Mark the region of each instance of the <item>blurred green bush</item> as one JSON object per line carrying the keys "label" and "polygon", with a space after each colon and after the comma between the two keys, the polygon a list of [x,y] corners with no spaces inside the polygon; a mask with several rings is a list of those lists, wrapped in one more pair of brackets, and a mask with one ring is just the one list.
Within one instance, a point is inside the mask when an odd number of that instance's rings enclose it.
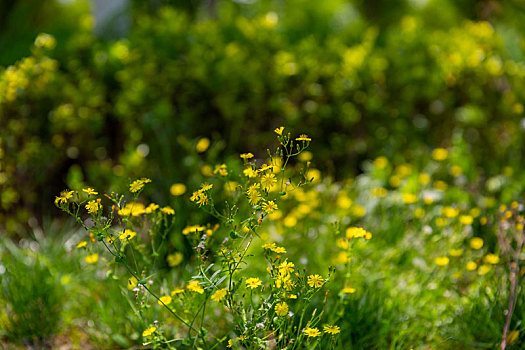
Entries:
{"label": "blurred green bush", "polygon": [[[488,174],[497,173],[504,166],[516,166],[524,159],[521,150],[525,67],[522,61],[521,39],[507,18],[508,26],[471,19],[467,13],[447,2],[439,5],[431,1],[422,9],[407,8],[391,18],[375,19],[370,5],[333,0],[317,3],[296,0],[284,3],[260,2],[245,4],[224,1],[215,3],[212,15],[204,18],[192,7],[186,12],[171,7],[149,8],[147,12],[135,7],[130,35],[119,41],[104,41],[92,35],[93,19],[86,11],[66,39],[57,41],[52,36],[38,35],[29,55],[0,71],[0,223],[9,233],[21,232],[20,225],[36,214],[48,213],[53,196],[66,186],[77,188],[86,183],[101,189],[120,190],[131,177],[149,176],[165,189],[175,182],[200,182],[195,166],[214,161],[219,152],[262,151],[272,138],[266,131],[282,125],[307,131],[315,140],[316,166],[340,177],[358,171],[361,161],[381,154],[398,161],[428,157],[430,148],[462,143],[473,164]],[[193,140],[203,136],[213,139],[211,151],[198,153]],[[165,191],[150,194],[157,201],[166,201]],[[433,19],[433,9],[441,10],[443,23]]]}

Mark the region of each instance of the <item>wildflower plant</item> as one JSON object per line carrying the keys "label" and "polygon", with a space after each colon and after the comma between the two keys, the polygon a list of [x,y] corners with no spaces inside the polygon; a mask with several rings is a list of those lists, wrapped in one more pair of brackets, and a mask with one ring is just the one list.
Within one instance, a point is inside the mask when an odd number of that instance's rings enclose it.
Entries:
{"label": "wildflower plant", "polygon": [[[127,288],[135,297],[135,308],[144,325],[142,335],[143,343],[157,348],[186,347],[205,347],[221,343],[226,347],[263,348],[270,346],[281,348],[335,347],[340,329],[333,318],[325,322],[323,309],[330,294],[326,287],[335,275],[335,268],[331,267],[324,274],[310,273],[296,264],[283,246],[261,240],[261,233],[266,221],[275,219],[284,200],[315,180],[309,173],[310,162],[299,163],[295,169],[290,167],[291,159],[301,155],[309,146],[312,139],[303,134],[294,138],[281,127],[276,129],[278,147],[273,151],[268,150],[266,159],[258,159],[251,153],[241,153],[242,167],[237,173],[231,164],[217,164],[210,178],[191,194],[189,201],[210,216],[212,223],[191,225],[178,232],[174,232],[175,212],[169,205],[162,208],[156,203],[144,204],[138,198],[150,179],[144,178],[132,181],[129,186],[131,198],[126,201],[125,196],[113,193],[100,196],[93,188],[63,191],[55,200],[55,205],[73,217],[88,233],[90,241],[79,241],[77,248],[86,250],[86,264],[96,264],[107,261],[108,268],[122,266],[127,276]],[[171,283],[158,277],[157,259],[161,250],[170,246],[170,236],[180,234],[193,246],[193,254],[185,263],[187,273],[179,272]],[[256,251],[267,261],[266,274],[260,274],[249,268]],[[371,234],[363,229],[355,227],[347,230],[345,239],[371,238]],[[181,253],[171,253],[167,258],[169,266],[177,266],[185,258]],[[162,307],[166,312],[158,314],[162,321],[149,319],[148,309]],[[227,320],[225,327],[210,327],[216,317]],[[221,189],[226,193],[225,201],[218,201]],[[176,337],[170,340],[168,334]]]}

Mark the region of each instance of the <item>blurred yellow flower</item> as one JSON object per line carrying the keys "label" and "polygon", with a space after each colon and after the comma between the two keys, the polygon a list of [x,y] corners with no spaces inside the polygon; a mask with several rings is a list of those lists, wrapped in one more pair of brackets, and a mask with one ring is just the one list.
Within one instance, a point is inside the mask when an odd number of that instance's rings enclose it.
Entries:
{"label": "blurred yellow flower", "polygon": [[448,158],[448,151],[444,148],[437,148],[432,151],[432,158],[437,161],[442,161]]}
{"label": "blurred yellow flower", "polygon": [[180,252],[176,252],[172,254],[169,254],[167,257],[167,261],[169,266],[172,267],[179,265],[183,260],[184,257],[182,253]]}
{"label": "blurred yellow flower", "polygon": [[200,286],[198,281],[190,281],[186,287],[189,290],[197,293],[202,294],[204,293],[204,289]]}
{"label": "blurred yellow flower", "polygon": [[486,255],[483,260],[484,260],[485,263],[494,265],[499,263],[500,260],[499,256],[498,256],[494,254],[490,253]]}
{"label": "blurred yellow flower", "polygon": [[156,327],[151,327],[143,331],[142,335],[143,337],[147,337],[151,335],[156,331]]}
{"label": "blurred yellow flower", "polygon": [[207,138],[206,137],[199,139],[199,141],[197,143],[195,148],[198,153],[202,153],[206,151],[210,145],[210,140]]}
{"label": "blurred yellow flower", "polygon": [[333,335],[340,333],[340,327],[336,325],[324,325],[323,327],[323,331],[326,333]]}
{"label": "blurred yellow flower", "polygon": [[449,264],[450,260],[448,257],[444,256],[442,257],[436,257],[435,260],[436,265],[441,266],[445,266]]}
{"label": "blurred yellow flower", "polygon": [[170,186],[170,194],[174,196],[179,196],[185,193],[187,188],[186,188],[185,184],[181,183],[176,183]]}
{"label": "blurred yellow flower", "polygon": [[80,248],[85,247],[87,246],[87,242],[85,241],[80,241],[76,246],[76,248]]}
{"label": "blurred yellow flower", "polygon": [[240,154],[240,158],[245,159],[245,160],[253,158],[255,156],[251,153],[242,153],[244,154]]}
{"label": "blurred yellow flower", "polygon": [[468,261],[466,265],[466,269],[469,271],[473,271],[477,269],[477,263],[472,261]]}
{"label": "blurred yellow flower", "polygon": [[216,292],[211,295],[211,299],[217,302],[221,301],[227,294],[227,289],[225,288],[223,289],[217,290]]}
{"label": "blurred yellow flower", "polygon": [[169,305],[172,301],[172,300],[171,296],[167,295],[165,296],[161,296],[159,299],[158,304],[161,305]]}
{"label": "blurred yellow flower", "polygon": [[473,249],[477,250],[482,248],[484,244],[484,240],[478,237],[475,237],[470,240],[470,247]]}
{"label": "blurred yellow flower", "polygon": [[85,259],[86,263],[90,264],[94,264],[98,261],[99,255],[96,253],[89,255],[85,257]]}

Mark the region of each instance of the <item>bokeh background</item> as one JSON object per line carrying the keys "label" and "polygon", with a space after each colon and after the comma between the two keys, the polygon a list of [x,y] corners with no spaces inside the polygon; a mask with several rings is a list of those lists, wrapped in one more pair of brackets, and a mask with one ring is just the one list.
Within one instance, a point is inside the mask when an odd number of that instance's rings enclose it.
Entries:
{"label": "bokeh background", "polygon": [[[56,211],[50,203],[60,190],[86,183],[98,188],[117,189],[133,177],[149,176],[164,190],[152,195],[158,200],[169,200],[168,185],[192,177],[194,162],[188,153],[198,138],[207,137],[214,144],[214,156],[268,148],[273,128],[284,124],[293,130],[303,129],[317,141],[312,145],[317,167],[339,179],[361,172],[362,160],[382,155],[398,161],[427,156],[432,148],[462,145],[464,152],[461,162],[468,171],[480,168],[483,176],[491,176],[506,166],[522,165],[524,76],[522,26],[525,15],[517,1],[325,1],[321,3],[306,1],[115,1],[113,10],[103,1],[33,1],[19,0],[2,2],[0,36],[0,175],[1,203],[0,226],[10,235],[18,235],[32,216],[39,221]],[[35,41],[40,32],[50,34],[54,38],[41,37]]]}
{"label": "bokeh background", "polygon": [[[342,183],[373,168],[366,160],[384,156],[392,165],[408,163],[419,169],[426,165],[434,148],[450,149],[447,167],[461,166],[462,187],[487,190],[495,200],[508,201],[524,191],[525,177],[520,170],[524,160],[525,43],[524,39],[525,6],[521,1],[471,0],[321,0],[159,0],[137,1],[12,0],[0,2],[0,233],[14,243],[34,236],[63,238],[63,216],[52,202],[62,189],[90,186],[102,192],[125,191],[131,179],[149,176],[155,185],[144,194],[150,200],[171,205],[184,214],[183,198],[170,193],[171,184],[183,183],[189,188],[197,188],[210,172],[209,166],[238,158],[238,153],[251,152],[264,155],[274,139],[273,129],[282,125],[295,133],[304,132],[312,138],[313,165],[328,179]],[[106,315],[110,321],[94,336],[101,341],[112,334],[108,347],[128,347],[139,341],[132,331],[115,332],[108,328],[130,327],[126,320]],[[66,260],[67,253],[48,242],[49,253]],[[94,313],[107,312],[101,305]]]}

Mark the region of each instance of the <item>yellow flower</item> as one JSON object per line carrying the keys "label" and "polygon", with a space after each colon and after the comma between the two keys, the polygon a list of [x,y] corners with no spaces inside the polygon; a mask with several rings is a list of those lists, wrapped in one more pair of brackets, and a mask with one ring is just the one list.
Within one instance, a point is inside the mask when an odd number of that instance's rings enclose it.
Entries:
{"label": "yellow flower", "polygon": [[197,293],[202,294],[204,293],[204,289],[200,286],[198,281],[190,281],[186,287],[189,290]]}
{"label": "yellow flower", "polygon": [[435,259],[435,263],[439,266],[445,266],[449,264],[450,260],[448,257],[444,256],[445,257],[436,257]]}
{"label": "yellow flower", "polygon": [[466,269],[469,271],[473,271],[473,270],[477,269],[477,263],[472,261],[468,261],[466,265]]}
{"label": "yellow flower", "polygon": [[280,136],[282,136],[283,130],[284,130],[284,126],[281,126],[281,127],[274,129],[274,132]]}
{"label": "yellow flower", "polygon": [[226,176],[228,175],[227,166],[226,164],[219,164],[221,165],[216,165],[214,170],[213,173],[222,176]]}
{"label": "yellow flower", "polygon": [[425,173],[420,173],[418,176],[418,180],[419,184],[423,185],[427,185],[431,180],[431,176]]}
{"label": "yellow flower", "polygon": [[202,232],[206,229],[205,228],[204,226],[194,225],[192,226],[188,226],[183,229],[182,232],[183,235],[187,235],[191,233],[195,233]]}
{"label": "yellow flower", "polygon": [[262,208],[267,214],[271,214],[272,213],[276,210],[278,209],[278,208],[277,204],[273,201],[269,201],[262,204]]}
{"label": "yellow flower", "polygon": [[463,249],[451,249],[449,252],[450,256],[457,257],[461,256],[463,253]]}
{"label": "yellow flower", "polygon": [[274,308],[275,309],[275,313],[279,316],[286,316],[288,313],[288,306],[286,302],[280,302],[282,303],[277,303]]}
{"label": "yellow flower", "polygon": [[170,206],[166,206],[162,208],[161,207],[161,212],[167,215],[174,215],[175,213],[175,212]]}
{"label": "yellow flower", "polygon": [[253,158],[255,156],[251,153],[242,153],[244,154],[240,154],[240,158],[245,159],[245,160]]}
{"label": "yellow flower", "polygon": [[143,331],[142,335],[143,337],[147,337],[151,335],[156,331],[156,327],[151,327]]}
{"label": "yellow flower", "polygon": [[196,145],[196,151],[199,153],[205,152],[208,148],[210,144],[210,140],[208,138],[204,137],[199,140]]}
{"label": "yellow flower", "polygon": [[253,289],[257,288],[262,285],[262,281],[258,278],[249,278],[246,280],[246,284],[247,288],[249,288]]}
{"label": "yellow flower", "polygon": [[158,304],[161,305],[169,305],[172,301],[172,300],[171,296],[167,295],[165,296],[161,296],[159,299]]}
{"label": "yellow flower", "polygon": [[448,206],[444,207],[443,207],[441,211],[444,216],[448,218],[452,218],[456,217],[459,213],[459,209],[458,209]]}
{"label": "yellow flower", "polygon": [[171,293],[171,296],[174,296],[180,294],[184,292],[184,289],[179,288],[175,288]]}
{"label": "yellow flower", "polygon": [[87,242],[85,241],[80,241],[76,246],[76,248],[80,248],[85,247],[87,246]]}
{"label": "yellow flower", "polygon": [[268,189],[269,188],[275,183],[277,183],[277,180],[275,174],[271,173],[267,173],[262,176],[260,181],[264,189]]}
{"label": "yellow flower", "polygon": [[490,253],[491,254],[487,254],[484,258],[484,261],[485,263],[494,265],[499,263],[500,259],[497,255]]}
{"label": "yellow flower", "polygon": [[509,332],[506,339],[507,339],[507,344],[509,344],[509,345],[513,343],[518,339],[519,335],[519,330],[514,330],[510,332]]}
{"label": "yellow flower", "polygon": [[335,325],[324,325],[323,327],[323,331],[326,333],[333,335],[340,333],[340,327]]}
{"label": "yellow flower", "polygon": [[72,198],[74,191],[65,190],[60,193],[60,196],[57,196],[55,200],[55,205],[67,203],[68,199]]}
{"label": "yellow flower", "polygon": [[262,197],[260,193],[256,191],[248,193],[248,201],[252,206],[257,204],[261,199],[261,197]]}
{"label": "yellow flower", "polygon": [[262,248],[265,249],[272,250],[276,248],[276,244],[272,242],[273,243],[266,243],[262,245]]}
{"label": "yellow flower", "polygon": [[151,213],[159,208],[159,205],[158,205],[154,203],[150,203],[148,206],[148,207],[145,208],[145,212],[149,214],[150,213]]}
{"label": "yellow flower", "polygon": [[447,159],[448,155],[448,151],[444,148],[437,148],[432,151],[432,157],[434,160],[441,161]]}
{"label": "yellow flower", "polygon": [[234,345],[234,341],[233,339],[229,339],[228,342],[227,347],[230,348]]}
{"label": "yellow flower", "polygon": [[324,284],[324,280],[323,277],[317,274],[313,275],[308,276],[307,282],[310,287],[315,288],[319,288]]}
{"label": "yellow flower", "polygon": [[119,239],[122,240],[130,240],[136,236],[136,232],[133,231],[129,229],[125,229],[124,231],[119,233]]}
{"label": "yellow flower", "polygon": [[403,195],[402,195],[404,203],[408,204],[412,204],[416,202],[417,200],[417,196],[415,194],[409,193],[403,193]]}
{"label": "yellow flower", "polygon": [[377,197],[382,197],[386,196],[388,192],[386,188],[382,187],[378,187],[376,188],[372,188],[370,191],[371,195]]}
{"label": "yellow flower", "polygon": [[484,275],[488,273],[493,268],[490,265],[484,264],[478,268],[478,274],[480,275]]}
{"label": "yellow flower", "polygon": [[89,255],[85,257],[85,259],[86,263],[91,264],[93,264],[97,262],[99,257],[97,253],[96,253]]}
{"label": "yellow flower", "polygon": [[98,199],[96,200],[92,200],[88,202],[89,203],[85,205],[85,207],[89,214],[91,214],[96,215],[98,212],[100,208],[101,210],[102,205],[100,204],[101,200],[102,199]]}
{"label": "yellow flower", "polygon": [[307,137],[309,136],[305,134],[301,134],[297,139],[296,137],[296,141],[304,141],[308,142],[311,141],[311,138]]}
{"label": "yellow flower", "polygon": [[137,278],[136,278],[133,276],[128,279],[127,288],[128,290],[132,290],[137,286],[138,282]]}
{"label": "yellow flower", "polygon": [[361,238],[363,237],[366,239],[371,239],[372,235],[371,233],[367,231],[360,227],[351,227],[346,229],[346,235],[347,239],[357,238]]}
{"label": "yellow flower", "polygon": [[89,195],[96,195],[99,193],[97,192],[92,188],[88,188],[90,187],[83,189],[81,190]]}
{"label": "yellow flower", "polygon": [[138,179],[132,182],[129,187],[130,191],[130,192],[134,193],[139,192],[143,188],[145,184],[151,182],[151,180],[147,178],[141,178],[143,179]]}
{"label": "yellow flower", "polygon": [[469,225],[473,223],[473,217],[469,215],[461,215],[459,218],[460,223],[464,225]]}
{"label": "yellow flower", "polygon": [[257,176],[257,172],[251,167],[249,167],[245,169],[244,168],[243,173],[244,175],[249,178],[253,178]]}
{"label": "yellow flower", "polygon": [[227,294],[227,289],[225,288],[223,289],[218,290],[213,294],[211,295],[211,299],[218,302],[222,300]]}
{"label": "yellow flower", "polygon": [[183,260],[183,254],[179,252],[175,252],[174,254],[169,254],[167,257],[167,261],[169,266],[172,267],[179,265]]}
{"label": "yellow flower", "polygon": [[276,247],[272,249],[271,250],[276,253],[279,254],[285,254],[287,252],[285,248],[283,247],[277,247],[279,246]]}
{"label": "yellow flower", "polygon": [[279,267],[279,272],[283,275],[289,274],[294,271],[294,264],[293,262],[289,262],[286,260],[280,264]]}
{"label": "yellow flower", "polygon": [[385,169],[388,164],[388,160],[386,157],[382,156],[380,156],[375,159],[373,163],[375,168],[378,169]]}
{"label": "yellow flower", "polygon": [[304,334],[306,334],[309,338],[312,337],[317,337],[321,335],[321,332],[316,328],[312,328],[308,327],[304,329]]}
{"label": "yellow flower", "polygon": [[172,185],[171,184],[170,191],[171,195],[175,196],[179,196],[185,193],[186,191],[186,187],[184,184],[180,183],[176,183]]}
{"label": "yellow flower", "polygon": [[484,240],[478,237],[475,237],[470,240],[470,247],[473,249],[477,250],[482,248],[484,244]]}
{"label": "yellow flower", "polygon": [[340,293],[345,294],[351,294],[355,293],[356,289],[352,287],[348,286],[345,286],[341,291]]}
{"label": "yellow flower", "polygon": [[131,202],[126,204],[124,208],[118,210],[118,214],[122,216],[130,216],[128,215],[135,216],[139,216],[146,213],[145,207],[144,204],[135,202]]}

